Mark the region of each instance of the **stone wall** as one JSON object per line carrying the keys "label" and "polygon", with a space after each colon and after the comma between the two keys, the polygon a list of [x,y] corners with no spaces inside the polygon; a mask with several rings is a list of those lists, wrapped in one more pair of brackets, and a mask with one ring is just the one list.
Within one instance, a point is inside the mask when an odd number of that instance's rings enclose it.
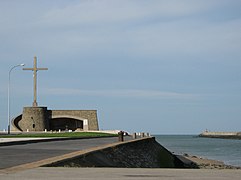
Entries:
{"label": "stone wall", "polygon": [[67,159],[47,165],[47,166],[56,167],[62,166],[67,167],[107,167],[142,168],[182,168],[186,165],[181,161],[174,155],[154,140],[156,138],[145,138],[143,139],[136,140],[125,143],[123,143],[99,150],[95,151],[85,154],[69,159]]}
{"label": "stone wall", "polygon": [[52,119],[56,118],[57,117],[61,117],[72,118],[76,119],[83,120],[87,119],[88,121],[88,130],[99,130],[97,115],[97,111],[95,110],[50,110],[50,114],[51,114],[49,118]]}
{"label": "stone wall", "polygon": [[[76,120],[82,123],[84,125],[81,125],[82,129],[85,130],[92,130],[96,131],[99,130],[98,123],[97,115],[97,111],[95,110],[48,110],[47,107],[24,107],[23,110],[23,114],[20,115],[16,117],[12,120],[12,125],[11,130],[14,131],[44,131],[45,129],[50,130],[50,125],[52,120],[55,119],[64,119],[70,123],[74,120]],[[56,121],[55,123],[61,125],[61,122]],[[61,129],[65,129],[65,126],[64,128]]]}
{"label": "stone wall", "polygon": [[18,120],[18,124],[17,124],[21,129],[23,131],[28,131],[26,130],[33,131],[42,131],[45,129],[49,129],[49,122],[47,116],[47,107],[24,107],[23,110],[22,119],[20,120]]}

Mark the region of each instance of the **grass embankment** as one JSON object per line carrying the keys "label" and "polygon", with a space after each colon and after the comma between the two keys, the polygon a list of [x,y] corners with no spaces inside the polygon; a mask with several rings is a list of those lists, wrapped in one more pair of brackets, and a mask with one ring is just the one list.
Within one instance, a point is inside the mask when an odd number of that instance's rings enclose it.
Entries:
{"label": "grass embankment", "polygon": [[4,135],[0,135],[0,138],[49,138],[53,137],[72,138],[91,137],[106,137],[117,136],[114,134],[103,133],[97,132],[62,132],[60,133],[26,133],[16,134]]}

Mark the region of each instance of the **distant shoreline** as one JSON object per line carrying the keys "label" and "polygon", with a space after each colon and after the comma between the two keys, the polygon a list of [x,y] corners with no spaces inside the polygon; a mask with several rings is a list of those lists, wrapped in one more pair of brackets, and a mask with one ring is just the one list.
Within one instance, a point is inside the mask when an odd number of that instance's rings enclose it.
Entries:
{"label": "distant shoreline", "polygon": [[229,139],[234,139],[241,140],[241,132],[214,132],[206,131],[198,135],[199,137],[210,138],[214,138]]}

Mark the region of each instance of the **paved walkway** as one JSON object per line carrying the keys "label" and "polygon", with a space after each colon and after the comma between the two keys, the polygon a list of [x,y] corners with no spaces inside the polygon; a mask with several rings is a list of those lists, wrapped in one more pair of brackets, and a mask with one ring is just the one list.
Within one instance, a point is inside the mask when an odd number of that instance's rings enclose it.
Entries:
{"label": "paved walkway", "polygon": [[25,144],[17,145],[4,146],[0,146],[0,170],[16,166],[23,164],[39,161],[45,159],[63,155],[70,153],[87,149],[91,148],[105,145],[117,142],[119,138],[115,137],[110,137],[112,138],[102,138],[84,139],[80,139],[68,140],[58,141],[42,142]]}
{"label": "paved walkway", "polygon": [[241,170],[216,170],[208,169],[210,170],[202,169],[161,169],[117,168],[68,168],[56,167],[58,168],[50,167],[39,167],[32,169],[24,168],[20,171],[4,171],[7,169],[17,167],[22,164],[28,163],[32,165],[35,161],[39,161],[46,158],[51,158],[69,153],[74,153],[78,151],[106,145],[117,142],[117,137],[112,138],[101,138],[89,139],[67,140],[63,141],[41,142],[28,144],[5,146],[0,146],[0,179],[9,180],[15,179],[22,180],[40,180],[44,179],[53,180],[78,179],[103,180],[110,179],[127,180],[125,179],[138,180],[160,179],[167,180],[204,180],[208,179],[217,180],[239,180],[241,176]]}
{"label": "paved walkway", "polygon": [[10,174],[0,174],[0,179],[9,180],[17,179],[20,180],[40,180],[44,179],[53,180],[64,180],[68,179],[75,180],[106,180],[110,179],[127,180],[161,180],[159,179],[166,180],[231,180],[229,179],[236,180],[240,180],[241,174],[241,170],[207,170],[201,169],[197,170],[185,169],[150,169],[128,168],[52,168],[40,167],[42,168],[37,168]]}
{"label": "paved walkway", "polygon": [[26,141],[37,140],[50,139],[52,138],[0,138],[0,145],[1,143],[12,142]]}

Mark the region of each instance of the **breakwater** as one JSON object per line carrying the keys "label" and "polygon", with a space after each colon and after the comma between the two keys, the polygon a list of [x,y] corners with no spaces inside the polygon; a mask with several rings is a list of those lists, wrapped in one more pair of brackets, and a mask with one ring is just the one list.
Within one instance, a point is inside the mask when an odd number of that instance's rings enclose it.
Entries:
{"label": "breakwater", "polygon": [[182,168],[186,167],[184,163],[173,154],[166,149],[157,142],[154,137],[150,137],[146,138],[143,138],[135,140],[124,142],[95,151],[93,151],[83,154],[74,157],[49,164],[46,166],[55,167],[119,167],[124,168],[122,167],[129,168]]}
{"label": "breakwater", "polygon": [[206,131],[202,133],[198,136],[201,137],[216,138],[232,139],[241,139],[241,132],[212,132]]}

